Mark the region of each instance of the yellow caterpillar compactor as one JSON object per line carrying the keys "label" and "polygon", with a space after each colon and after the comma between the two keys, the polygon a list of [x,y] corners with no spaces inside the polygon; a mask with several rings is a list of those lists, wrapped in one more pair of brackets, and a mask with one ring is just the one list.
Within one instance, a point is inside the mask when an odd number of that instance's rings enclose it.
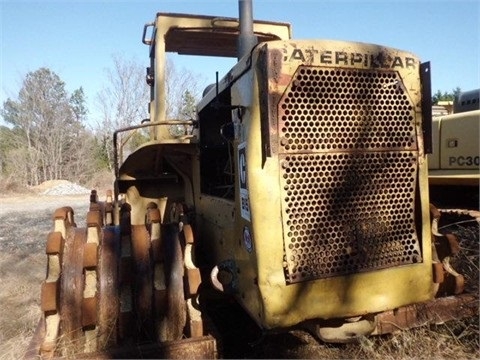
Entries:
{"label": "yellow caterpillar compactor", "polygon": [[[239,19],[159,13],[153,23],[144,26],[143,42],[149,46],[150,62],[146,80],[151,89],[150,118],[134,126],[115,131],[116,179],[113,189],[102,202],[93,190],[84,228],[75,224],[72,207],[59,208],[54,215],[54,229],[47,238],[48,267],[41,294],[42,317],[26,356],[59,357],[125,357],[146,356],[197,358],[220,357],[221,336],[205,309],[211,299],[221,295],[235,300],[264,333],[302,327],[326,342],[348,342],[363,336],[389,333],[401,329],[477,314],[479,296],[464,292],[464,277],[453,269],[449,260],[459,249],[456,237],[438,233],[439,211],[429,204],[427,155],[431,150],[430,67],[411,53],[378,45],[353,42],[291,39],[290,24],[252,20],[251,1],[239,1]],[[188,120],[166,119],[165,53],[239,58],[237,64],[222,78],[206,90],[197,107],[197,117]],[[132,151],[128,151],[130,142],[146,139]]]}

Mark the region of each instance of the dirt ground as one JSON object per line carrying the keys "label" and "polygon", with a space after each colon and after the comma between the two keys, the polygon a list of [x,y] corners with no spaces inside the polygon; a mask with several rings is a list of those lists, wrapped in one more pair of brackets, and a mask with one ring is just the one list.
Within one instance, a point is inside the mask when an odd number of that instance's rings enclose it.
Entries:
{"label": "dirt ground", "polygon": [[74,207],[76,221],[80,223],[84,221],[89,201],[88,195],[46,196],[29,194],[20,196],[0,197],[0,286],[2,290],[0,294],[0,302],[2,306],[2,315],[0,319],[0,359],[18,359],[22,357],[25,350],[40,318],[40,284],[44,280],[46,271],[46,262],[45,247],[47,235],[53,228],[52,214],[56,208],[68,205]]}
{"label": "dirt ground", "polygon": [[[75,221],[79,227],[84,223],[89,201],[89,195],[72,195],[52,196],[30,194],[19,196],[0,196],[0,277],[2,313],[0,317],[0,359],[18,359],[22,357],[41,315],[40,308],[40,284],[45,279],[46,265],[45,245],[47,234],[53,228],[52,215],[55,209],[62,206],[72,206],[75,212]],[[469,359],[480,358],[478,334],[478,319],[470,319],[465,322],[451,322],[444,326],[424,327],[387,336],[362,339],[358,344],[340,345],[322,344],[305,332],[297,330],[275,335],[258,334],[248,323],[236,323],[223,331],[228,332],[227,341],[224,345],[232,348],[226,357],[239,358],[293,358],[364,359],[444,358]]]}

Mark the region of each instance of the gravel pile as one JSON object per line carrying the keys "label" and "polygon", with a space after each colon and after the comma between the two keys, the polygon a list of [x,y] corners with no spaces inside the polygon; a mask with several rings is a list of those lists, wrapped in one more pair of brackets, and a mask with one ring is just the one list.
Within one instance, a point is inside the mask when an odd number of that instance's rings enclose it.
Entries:
{"label": "gravel pile", "polygon": [[49,188],[42,192],[43,195],[65,195],[90,194],[91,190],[76,184],[68,182],[64,182],[50,188]]}

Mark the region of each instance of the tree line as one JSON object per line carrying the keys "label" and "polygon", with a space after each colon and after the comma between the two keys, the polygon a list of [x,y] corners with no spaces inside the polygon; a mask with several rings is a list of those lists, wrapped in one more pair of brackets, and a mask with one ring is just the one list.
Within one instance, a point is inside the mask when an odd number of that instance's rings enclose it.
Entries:
{"label": "tree line", "polygon": [[14,176],[15,180],[23,184],[37,185],[44,180],[66,178],[68,174],[77,174],[86,168],[88,156],[94,143],[85,126],[84,121],[87,111],[85,104],[85,97],[82,87],[70,94],[66,91],[65,84],[57,74],[46,68],[41,68],[34,72],[28,73],[23,81],[17,100],[8,99],[4,102],[1,114],[5,122],[11,125],[11,128],[3,127],[0,134],[2,146],[1,169],[3,175]]}
{"label": "tree line", "polygon": [[[113,131],[119,128],[137,124],[148,116],[148,104],[150,100],[150,90],[145,81],[145,67],[134,61],[115,56],[113,60],[113,68],[107,70],[107,80],[95,99],[97,119],[90,119],[84,89],[80,87],[71,93],[67,91],[65,82],[51,69],[44,67],[28,73],[23,80],[16,99],[8,98],[0,109],[0,115],[8,126],[0,126],[0,182],[5,183],[14,183],[21,186],[34,186],[48,180],[64,179],[85,185],[97,174],[113,171]],[[199,93],[199,77],[187,70],[178,71],[171,62],[166,62],[169,79],[167,106],[167,117],[172,118],[183,118],[191,116]]]}
{"label": "tree line", "polygon": [[455,99],[461,92],[462,91],[460,87],[457,87],[450,92],[437,90],[432,96],[432,104],[438,104],[439,101],[454,101]]}
{"label": "tree line", "polygon": [[[114,130],[135,124],[148,117],[147,105],[150,100],[150,90],[145,83],[145,71],[143,66],[134,61],[114,55],[112,68],[107,71],[107,80],[105,85],[97,95],[96,102],[99,117],[93,127],[87,122],[89,113],[83,88],[76,89],[70,94],[66,89],[66,85],[56,73],[47,67],[26,74],[16,99],[7,99],[0,110],[0,115],[9,126],[0,126],[0,181],[12,182],[25,186],[34,186],[48,180],[65,179],[86,185],[98,173],[113,171],[113,145],[112,136]],[[199,77],[184,69],[178,70],[171,62],[167,60],[167,118],[187,119],[195,116],[195,106],[200,94]],[[458,87],[450,92],[437,91],[432,97],[432,103],[436,104],[439,100],[452,100],[461,91]]]}

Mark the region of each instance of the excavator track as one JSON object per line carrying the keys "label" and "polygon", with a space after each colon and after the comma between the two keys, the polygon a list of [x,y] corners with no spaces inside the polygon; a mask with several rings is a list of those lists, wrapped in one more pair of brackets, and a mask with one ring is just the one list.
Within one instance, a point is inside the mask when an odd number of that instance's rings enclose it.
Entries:
{"label": "excavator track", "polygon": [[409,305],[393,311],[388,311],[377,315],[378,324],[374,334],[384,334],[394,332],[398,330],[421,326],[427,323],[441,324],[447,321],[463,318],[478,316],[478,285],[479,281],[478,262],[478,248],[480,232],[480,212],[476,210],[458,209],[438,209],[432,204],[430,208],[432,227],[432,249],[434,254],[432,267],[435,295],[435,299],[422,303]]}
{"label": "excavator track", "polygon": [[476,210],[462,209],[439,209],[440,216],[438,224],[438,231],[456,240],[455,249],[454,254],[449,258],[447,271],[450,276],[461,275],[464,279],[463,290],[468,293],[478,294],[479,288],[478,248],[480,240],[480,211]]}

